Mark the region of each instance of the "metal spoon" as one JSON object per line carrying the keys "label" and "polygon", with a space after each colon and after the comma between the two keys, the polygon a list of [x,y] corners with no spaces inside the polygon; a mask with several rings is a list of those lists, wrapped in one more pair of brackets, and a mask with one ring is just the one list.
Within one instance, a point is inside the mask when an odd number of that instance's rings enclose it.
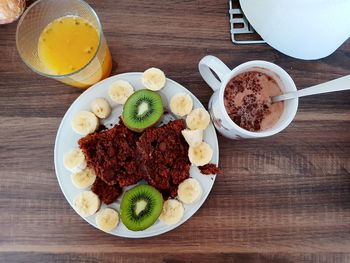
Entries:
{"label": "metal spoon", "polygon": [[274,102],[282,101],[296,98],[306,96],[318,94],[332,92],[345,90],[349,90],[350,88],[350,75],[348,75],[343,77],[327,82],[313,86],[299,90],[295,92],[292,92],[277,96],[271,97],[271,101]]}

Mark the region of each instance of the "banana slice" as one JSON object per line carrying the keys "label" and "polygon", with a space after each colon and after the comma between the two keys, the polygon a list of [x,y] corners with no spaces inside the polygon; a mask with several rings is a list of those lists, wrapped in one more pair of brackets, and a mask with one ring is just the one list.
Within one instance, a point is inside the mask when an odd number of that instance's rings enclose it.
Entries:
{"label": "banana slice", "polygon": [[123,80],[118,80],[114,82],[109,86],[109,88],[108,93],[110,97],[115,103],[120,104],[125,104],[126,100],[134,93],[134,89],[132,85],[128,82]]}
{"label": "banana slice", "polygon": [[193,105],[193,101],[190,95],[186,93],[179,93],[175,95],[170,99],[170,108],[173,113],[179,116],[184,116],[188,114],[192,111]]}
{"label": "banana slice", "polygon": [[85,191],[80,193],[75,197],[74,202],[74,206],[77,212],[83,217],[87,217],[92,215],[95,214],[98,209],[100,205],[100,201],[97,195],[95,194],[91,191]]}
{"label": "banana slice", "polygon": [[153,91],[157,91],[161,89],[165,86],[166,80],[166,79],[165,75],[163,71],[157,68],[151,67],[153,68],[150,68],[145,71],[144,72],[142,76],[142,82],[144,86],[148,89]]}
{"label": "banana slice", "polygon": [[189,145],[190,146],[195,147],[199,145],[203,140],[203,130],[199,130],[199,129],[194,130],[184,129],[186,130],[182,130],[182,134],[186,141]]}
{"label": "banana slice", "polygon": [[109,208],[105,208],[97,213],[96,218],[96,223],[98,227],[102,230],[107,232],[110,231],[116,227],[119,221],[119,217],[118,212],[113,209]]}
{"label": "banana slice", "polygon": [[178,201],[174,199],[169,199],[165,201],[163,205],[163,209],[159,217],[160,221],[166,223],[164,224],[172,225],[177,223],[182,219],[184,212],[184,208],[181,202]]}
{"label": "banana slice", "polygon": [[178,196],[179,200],[186,204],[191,204],[195,202],[200,198],[202,194],[202,190],[201,186],[197,180],[193,178],[189,178],[185,180],[178,186]]}
{"label": "banana slice", "polygon": [[81,149],[77,148],[78,149],[74,149],[64,155],[63,162],[64,165],[66,169],[67,169],[73,173],[76,173],[81,171],[85,169],[87,165],[84,155]]}
{"label": "banana slice", "polygon": [[73,185],[80,189],[86,188],[92,185],[94,182],[96,178],[95,172],[91,169],[89,168],[85,168],[85,169],[79,172],[71,174],[71,178]]}
{"label": "banana slice", "polygon": [[76,113],[73,117],[71,124],[72,125],[72,129],[77,133],[84,136],[94,132],[97,128],[99,126],[99,122],[97,117],[91,112],[87,111],[81,111]]}
{"label": "banana slice", "polygon": [[208,126],[210,122],[210,117],[209,112],[202,108],[197,108],[199,109],[195,109],[187,116],[186,121],[187,126],[192,130],[198,129],[205,130]]}
{"label": "banana slice", "polygon": [[200,144],[194,147],[189,147],[188,155],[191,163],[197,166],[202,166],[209,163],[211,161],[213,153],[213,151],[210,146],[210,145],[204,142],[201,142]]}
{"label": "banana slice", "polygon": [[102,119],[106,118],[110,115],[111,111],[111,107],[106,99],[102,98],[98,98],[94,100],[93,100],[90,106],[92,111],[98,118]]}

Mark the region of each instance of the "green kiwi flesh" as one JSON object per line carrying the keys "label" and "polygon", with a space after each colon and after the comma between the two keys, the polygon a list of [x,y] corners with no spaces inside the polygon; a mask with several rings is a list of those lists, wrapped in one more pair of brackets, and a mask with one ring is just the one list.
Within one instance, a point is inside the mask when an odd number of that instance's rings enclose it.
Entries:
{"label": "green kiwi flesh", "polygon": [[123,110],[122,116],[124,124],[130,129],[137,132],[142,132],[146,128],[150,127],[156,124],[162,116],[164,111],[162,99],[159,93],[149,90],[144,89],[137,91],[129,97],[124,105]]}
{"label": "green kiwi flesh", "polygon": [[127,191],[122,198],[120,207],[121,219],[123,223],[129,230],[136,231],[140,231],[146,229],[154,224],[158,218],[162,210],[163,206],[163,198],[161,193],[156,189],[149,185],[143,184],[135,187]]}

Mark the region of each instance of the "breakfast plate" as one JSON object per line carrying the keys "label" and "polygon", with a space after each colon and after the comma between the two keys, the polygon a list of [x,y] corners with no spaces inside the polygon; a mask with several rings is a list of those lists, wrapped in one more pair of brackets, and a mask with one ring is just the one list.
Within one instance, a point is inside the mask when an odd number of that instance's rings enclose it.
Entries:
{"label": "breakfast plate", "polygon": [[[108,78],[94,85],[79,96],[73,103],[67,111],[62,120],[56,137],[54,152],[54,159],[56,175],[61,189],[69,204],[74,208],[73,203],[75,196],[84,190],[78,189],[73,185],[70,177],[71,173],[64,167],[63,160],[63,155],[73,148],[78,147],[78,141],[82,136],[74,132],[71,126],[73,116],[76,112],[84,110],[90,110],[90,102],[97,98],[105,98],[110,104],[112,108],[112,114],[101,122],[105,127],[110,128],[115,124],[119,122],[119,118],[122,112],[123,106],[115,103],[111,100],[108,94],[108,87],[114,82],[118,80],[123,80],[128,81],[137,91],[144,88],[141,79],[143,74],[139,72],[133,72],[116,75]],[[132,238],[141,238],[155,236],[169,231],[176,228],[188,220],[202,205],[208,196],[215,181],[215,175],[203,175],[197,167],[192,165],[190,169],[190,177],[197,179],[202,187],[202,194],[199,200],[195,204],[184,205],[184,214],[181,220],[177,223],[173,225],[168,225],[158,220],[150,227],[142,231],[132,231],[128,229],[120,221],[117,227],[107,233],[117,236]],[[189,91],[177,82],[167,78],[165,87],[159,92],[162,97],[164,105],[166,111],[170,112],[169,107],[169,100],[176,94],[180,92],[186,92],[192,97],[193,103],[193,108],[204,108],[200,101]],[[219,159],[219,151],[217,137],[214,127],[211,122],[208,127],[204,132],[204,139],[211,147],[213,151],[213,155],[211,163],[218,165]],[[97,228],[95,220],[96,214],[83,218],[90,224]],[[119,211],[122,195],[116,201],[108,206]],[[170,114],[165,114],[161,122],[165,123],[175,118]],[[123,192],[128,189],[134,186],[124,187]],[[107,207],[104,203],[100,208]]]}

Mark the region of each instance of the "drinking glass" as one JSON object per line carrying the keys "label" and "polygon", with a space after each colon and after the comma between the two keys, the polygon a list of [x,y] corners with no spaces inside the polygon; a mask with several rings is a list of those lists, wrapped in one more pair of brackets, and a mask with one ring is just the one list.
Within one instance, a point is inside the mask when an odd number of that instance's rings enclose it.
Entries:
{"label": "drinking glass", "polygon": [[[19,54],[25,64],[35,72],[41,75],[55,79],[69,85],[81,88],[86,88],[109,76],[112,68],[112,61],[110,52],[105,38],[103,33],[101,24],[97,15],[93,9],[85,2],[81,0],[38,0],[31,5],[24,13],[18,23],[16,35],[16,43]],[[41,33],[48,24],[54,20],[66,16],[78,16],[88,21],[97,29],[99,37],[99,43],[94,55],[86,65],[69,74],[57,75],[53,75],[39,58],[38,51],[38,43]]]}

